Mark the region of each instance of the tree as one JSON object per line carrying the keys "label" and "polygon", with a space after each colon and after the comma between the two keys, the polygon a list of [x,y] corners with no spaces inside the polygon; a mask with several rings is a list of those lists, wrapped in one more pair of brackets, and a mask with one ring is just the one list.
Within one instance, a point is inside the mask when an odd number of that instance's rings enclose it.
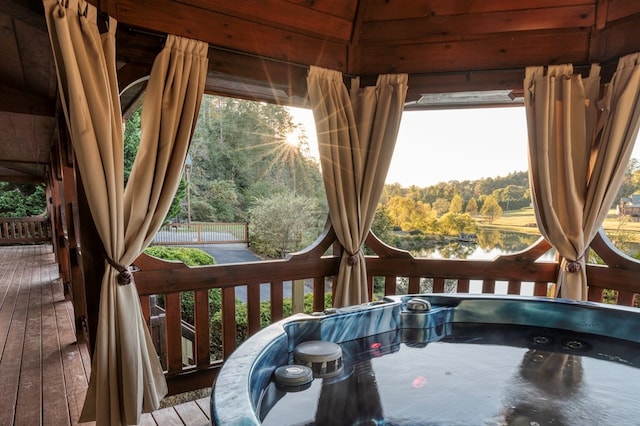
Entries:
{"label": "tree", "polygon": [[183,200],[184,201],[186,197],[187,186],[188,184],[184,178],[181,178],[177,189],[171,204],[165,218],[165,222],[168,222],[170,219],[177,218],[185,212]]}
{"label": "tree", "polygon": [[390,198],[386,206],[386,212],[394,225],[399,227],[404,230],[411,230],[413,225],[411,216],[414,210],[415,204],[409,197],[396,195]]}
{"label": "tree", "polygon": [[462,197],[458,194],[456,193],[452,199],[448,211],[455,214],[462,213],[462,209],[463,203]]}
{"label": "tree", "polygon": [[375,234],[377,238],[386,243],[390,245],[395,245],[395,239],[393,233],[393,225],[392,221],[390,217],[387,213],[383,205],[379,205],[375,213],[373,221],[371,227],[371,231]]}
{"label": "tree", "polygon": [[138,108],[126,121],[124,127],[124,183],[127,184],[139,146],[141,137],[141,113],[142,109]]}
{"label": "tree", "polygon": [[230,222],[240,219],[244,219],[242,214],[238,211],[240,207],[240,201],[241,197],[234,182],[230,180],[219,180],[217,179],[210,182],[204,182],[197,186],[195,190],[195,209],[192,204],[192,215],[196,220],[205,221],[219,221]]}
{"label": "tree", "polygon": [[510,184],[503,188],[494,190],[492,195],[499,201],[504,210],[512,210],[524,207],[530,204],[529,192],[527,188],[522,186]]}
{"label": "tree", "polygon": [[448,212],[441,217],[438,221],[438,228],[443,234],[450,235],[458,235],[462,233],[475,233],[477,230],[477,225],[474,219],[468,214],[459,214]]}
{"label": "tree", "polygon": [[490,225],[494,219],[502,215],[503,211],[499,204],[497,199],[492,195],[488,195],[485,199],[482,207],[480,213],[488,218]]}
{"label": "tree", "polygon": [[413,229],[417,229],[425,233],[434,233],[437,229],[437,216],[435,211],[431,209],[431,207],[429,204],[421,202],[417,202],[415,206],[414,212],[412,214],[412,219]]}
{"label": "tree", "polygon": [[406,191],[399,183],[395,183],[391,184],[385,184],[380,199],[380,204],[385,205],[391,197],[396,196],[404,196]]}
{"label": "tree", "polygon": [[45,212],[46,204],[46,198],[44,189],[42,185],[22,184],[15,184],[4,182],[0,182],[0,217],[27,217],[40,215]]}
{"label": "tree", "polygon": [[615,205],[617,205],[620,199],[624,197],[628,197],[640,191],[640,160],[633,158],[635,159],[631,159],[626,169],[619,189],[613,203]]}
{"label": "tree", "polygon": [[449,208],[450,204],[449,199],[443,198],[437,198],[434,203],[433,201],[432,207],[435,211],[438,217],[443,215],[444,214],[449,211]]}
{"label": "tree", "polygon": [[326,217],[315,199],[290,193],[285,193],[258,200],[249,211],[251,243],[252,249],[260,255],[271,258],[280,258],[291,252],[297,251],[309,245],[319,234],[323,223],[322,218]]}
{"label": "tree", "polygon": [[465,212],[468,213],[473,216],[478,214],[478,207],[477,202],[475,198],[471,198],[468,202],[466,207]]}

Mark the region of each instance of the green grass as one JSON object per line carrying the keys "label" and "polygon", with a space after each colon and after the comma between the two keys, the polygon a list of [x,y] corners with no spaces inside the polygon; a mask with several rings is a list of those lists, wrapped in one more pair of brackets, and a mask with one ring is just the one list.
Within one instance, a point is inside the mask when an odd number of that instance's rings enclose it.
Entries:
{"label": "green grass", "polygon": [[[525,233],[538,234],[537,225],[533,208],[524,208],[519,210],[503,212],[503,215],[499,218],[494,219],[493,224],[488,224],[487,222],[480,220],[480,226],[504,229]],[[632,242],[640,242],[640,222],[633,222],[627,219],[619,219],[614,208],[609,213],[603,224],[604,229],[609,235],[613,235],[617,233],[625,233],[625,236]]]}

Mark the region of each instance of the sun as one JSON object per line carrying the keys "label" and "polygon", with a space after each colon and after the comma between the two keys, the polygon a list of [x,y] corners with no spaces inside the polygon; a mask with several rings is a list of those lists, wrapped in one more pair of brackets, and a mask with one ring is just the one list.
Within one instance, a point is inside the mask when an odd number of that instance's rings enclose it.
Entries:
{"label": "sun", "polygon": [[293,147],[299,147],[300,143],[299,139],[300,137],[299,131],[297,129],[293,131],[288,133],[285,138],[285,142],[289,145]]}

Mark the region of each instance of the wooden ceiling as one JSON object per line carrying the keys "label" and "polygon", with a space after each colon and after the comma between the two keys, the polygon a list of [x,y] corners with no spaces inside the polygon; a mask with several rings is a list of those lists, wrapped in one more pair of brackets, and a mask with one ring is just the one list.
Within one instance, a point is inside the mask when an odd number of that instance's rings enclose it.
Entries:
{"label": "wooden ceiling", "polygon": [[[342,71],[347,76],[360,76],[364,84],[373,83],[379,73],[409,73],[408,109],[424,95],[430,93],[495,90],[521,92],[525,66],[572,63],[580,70],[595,62],[603,64],[605,73],[611,73],[619,56],[640,51],[640,0],[235,0],[90,0],[104,13],[118,20],[117,43],[119,84],[124,91],[122,102],[125,109],[135,104],[156,53],[160,50],[166,34],[171,33],[207,41],[211,47],[206,92],[304,107],[306,100],[306,75],[309,64]],[[25,180],[42,178],[55,136],[56,114],[56,81],[41,2],[34,0],[4,0],[0,8],[1,35],[0,88],[0,180]]]}

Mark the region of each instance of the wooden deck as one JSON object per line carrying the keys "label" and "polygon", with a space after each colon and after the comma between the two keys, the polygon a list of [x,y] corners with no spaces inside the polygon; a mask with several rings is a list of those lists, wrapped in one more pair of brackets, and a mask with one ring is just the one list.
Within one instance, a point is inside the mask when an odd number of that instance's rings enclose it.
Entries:
{"label": "wooden deck", "polygon": [[[51,244],[0,247],[0,425],[77,425],[87,388],[90,371],[90,361],[86,345],[76,342],[71,302],[65,299]],[[198,426],[211,424],[209,419],[208,398],[162,409],[142,416],[141,425],[181,425]]]}

